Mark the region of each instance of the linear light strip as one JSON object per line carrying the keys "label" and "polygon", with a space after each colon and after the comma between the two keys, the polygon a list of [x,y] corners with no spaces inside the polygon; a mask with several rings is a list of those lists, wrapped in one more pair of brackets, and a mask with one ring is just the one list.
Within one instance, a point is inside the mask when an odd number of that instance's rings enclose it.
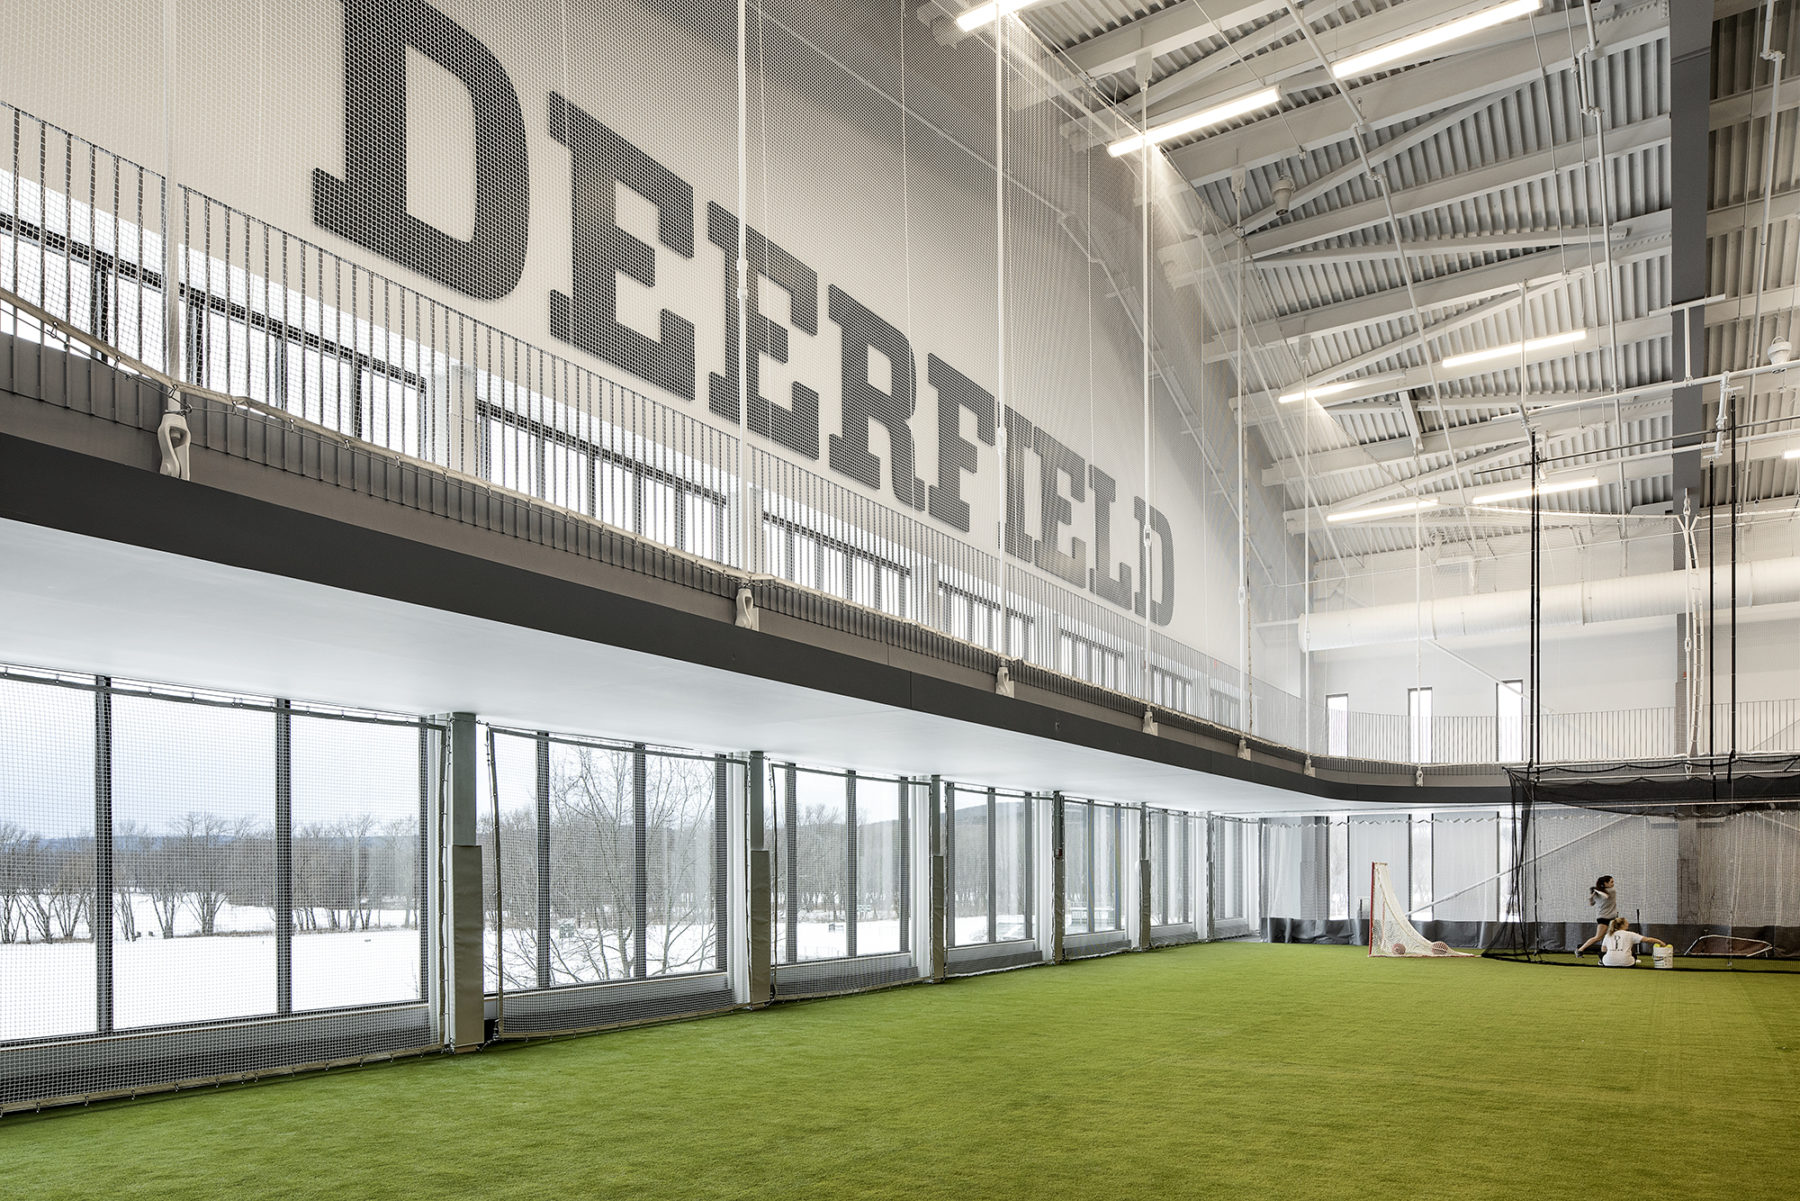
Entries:
{"label": "linear light strip", "polygon": [[1155,145],[1280,102],[1279,88],[1267,88],[1215,106],[1112,143],[1108,147],[1109,155],[1117,157],[1142,149],[1146,144]]}
{"label": "linear light strip", "polygon": [[1367,508],[1326,514],[1325,521],[1335,523],[1419,511],[1437,507],[1439,503],[1435,498],[1421,498],[1417,499],[1375,506]]}
{"label": "linear light strip", "polygon": [[1581,329],[1507,345],[1448,357],[1440,361],[1441,368],[1452,369],[1510,357],[1515,358],[1521,355],[1555,347],[1580,343],[1588,338],[1588,330]]}
{"label": "linear light strip", "polygon": [[956,17],[955,23],[962,32],[969,32],[981,26],[993,23],[999,16],[1008,15],[1032,4],[1037,0],[995,0],[982,4],[963,13]]}
{"label": "linear light strip", "polygon": [[1511,0],[1495,7],[1336,62],[1332,67],[1334,77],[1341,79],[1372,73],[1391,63],[1419,58],[1438,46],[1537,11],[1542,8],[1543,0]]}
{"label": "linear light strip", "polygon": [[1508,501],[1528,498],[1534,494],[1541,496],[1574,491],[1599,486],[1598,477],[1585,478],[1544,483],[1534,489],[1528,485],[1521,487],[1510,487],[1492,492],[1480,493],[1469,498],[1472,505],[1490,505]]}

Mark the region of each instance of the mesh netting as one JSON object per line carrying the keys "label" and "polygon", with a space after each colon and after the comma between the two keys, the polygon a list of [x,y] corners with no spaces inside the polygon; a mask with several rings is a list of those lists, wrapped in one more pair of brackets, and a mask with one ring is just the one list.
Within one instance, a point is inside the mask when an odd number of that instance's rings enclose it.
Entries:
{"label": "mesh netting", "polygon": [[305,708],[285,701],[6,669],[0,675],[0,1109],[54,1099],[128,1093],[420,1050],[437,1043],[427,1004],[431,924],[425,893],[427,831],[443,765],[441,727],[417,719]]}
{"label": "mesh netting", "polygon": [[1500,924],[1487,952],[1494,956],[1562,962],[1602,930],[1613,909],[1636,930],[1674,944],[1680,964],[1699,967],[1707,960],[1774,963],[1800,961],[1800,759],[1741,757],[1522,770],[1511,773],[1517,834],[1510,878],[1518,903],[1517,920]]}
{"label": "mesh netting", "polygon": [[1372,898],[1369,950],[1370,957],[1469,957],[1472,953],[1453,950],[1445,943],[1428,939],[1409,921],[1406,908],[1396,896],[1388,864],[1375,862],[1371,867],[1370,893]]}
{"label": "mesh netting", "polygon": [[913,791],[904,780],[813,769],[789,763],[774,766],[775,896],[774,988],[777,998],[845,992],[914,980],[921,975],[914,941],[912,863]]}
{"label": "mesh netting", "polygon": [[729,968],[728,805],[739,761],[569,736],[495,728],[488,730],[488,801],[480,827],[487,886],[484,967],[488,991],[500,999],[496,1036],[530,1036],[727,1008],[733,1003]]}

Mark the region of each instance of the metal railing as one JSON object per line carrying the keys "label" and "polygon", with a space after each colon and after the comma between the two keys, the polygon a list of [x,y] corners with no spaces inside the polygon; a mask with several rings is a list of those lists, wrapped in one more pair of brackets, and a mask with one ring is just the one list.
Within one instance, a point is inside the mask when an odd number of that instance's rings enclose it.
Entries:
{"label": "metal railing", "polygon": [[[0,303],[0,333],[77,353],[163,370],[165,314],[175,314],[181,379],[269,414],[514,497],[527,498],[745,576],[778,580],[967,646],[960,662],[1014,662],[1055,680],[1059,689],[1125,710],[1144,705],[1310,754],[1394,763],[1494,765],[1524,755],[1525,731],[1502,727],[1497,717],[1441,715],[1416,730],[1404,715],[1350,712],[1337,739],[1325,710],[1266,679],[1245,679],[1238,668],[1171,638],[1138,615],[1096,601],[888,505],[414,291],[359,264],[185,187],[176,193],[176,245],[168,251],[168,188],[162,176],[8,106],[0,110],[12,133],[11,170],[0,170],[0,286],[19,303]],[[1541,742],[1544,761],[1606,760],[1677,755],[1685,738],[1672,708],[1546,715]],[[1800,749],[1800,700],[1739,705],[1736,746],[1745,751]],[[1729,714],[1714,712],[1711,745],[1727,746]],[[164,286],[171,270],[178,278],[172,304]]]}

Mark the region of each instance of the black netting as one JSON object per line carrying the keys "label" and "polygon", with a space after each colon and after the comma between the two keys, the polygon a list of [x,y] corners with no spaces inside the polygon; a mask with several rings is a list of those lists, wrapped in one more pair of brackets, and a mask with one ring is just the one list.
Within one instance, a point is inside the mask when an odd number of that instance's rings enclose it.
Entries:
{"label": "black netting", "polygon": [[[1673,944],[1676,966],[1800,967],[1800,757],[1675,760],[1512,771],[1514,834],[1507,913],[1486,944],[1489,956],[1547,962],[1595,962],[1575,956],[1603,928],[1609,904],[1632,930]],[[1611,898],[1598,885],[1611,878]]]}

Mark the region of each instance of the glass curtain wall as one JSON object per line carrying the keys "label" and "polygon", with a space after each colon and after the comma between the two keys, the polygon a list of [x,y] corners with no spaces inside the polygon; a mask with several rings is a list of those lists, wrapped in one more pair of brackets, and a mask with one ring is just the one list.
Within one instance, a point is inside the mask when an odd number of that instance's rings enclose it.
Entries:
{"label": "glass curtain wall", "polygon": [[1124,930],[1124,807],[1095,801],[1065,799],[1063,816],[1065,872],[1065,933],[1082,934]]}
{"label": "glass curtain wall", "polygon": [[425,817],[439,764],[430,740],[437,728],[416,719],[298,707],[286,701],[119,682],[97,677],[0,669],[0,1044],[423,1001],[428,923],[424,901]]}
{"label": "glass curtain wall", "polygon": [[947,901],[948,936],[951,947],[1029,940],[1034,937],[1035,839],[1033,824],[1033,800],[1029,794],[947,783],[944,788],[946,823],[945,849],[950,886]]}
{"label": "glass curtain wall", "polygon": [[777,965],[907,952],[911,949],[910,813],[904,781],[808,768],[789,763],[777,765],[775,920],[775,958]]}
{"label": "glass curtain wall", "polygon": [[726,804],[723,760],[713,757],[535,732],[493,728],[488,731],[488,777],[480,831],[487,879],[488,990],[512,992],[691,975],[724,970]]}
{"label": "glass curtain wall", "polygon": [[1151,921],[1154,927],[1190,925],[1196,922],[1194,875],[1196,849],[1195,836],[1200,819],[1196,815],[1153,808],[1148,812],[1152,888]]}

